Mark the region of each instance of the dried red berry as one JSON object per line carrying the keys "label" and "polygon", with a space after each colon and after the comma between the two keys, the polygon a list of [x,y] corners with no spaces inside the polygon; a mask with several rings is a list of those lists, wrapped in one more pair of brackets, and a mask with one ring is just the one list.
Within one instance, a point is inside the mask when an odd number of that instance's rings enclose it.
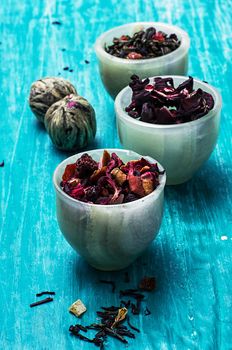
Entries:
{"label": "dried red berry", "polygon": [[134,52],[130,52],[127,56],[128,59],[141,59],[143,57],[140,53]]}
{"label": "dried red berry", "polygon": [[78,176],[81,178],[87,177],[93,173],[94,171],[98,169],[98,165],[96,161],[95,161],[86,153],[85,153],[76,161],[76,165]]}
{"label": "dried red berry", "polygon": [[158,32],[152,36],[152,40],[156,40],[161,42],[165,40],[164,35],[160,32]]}

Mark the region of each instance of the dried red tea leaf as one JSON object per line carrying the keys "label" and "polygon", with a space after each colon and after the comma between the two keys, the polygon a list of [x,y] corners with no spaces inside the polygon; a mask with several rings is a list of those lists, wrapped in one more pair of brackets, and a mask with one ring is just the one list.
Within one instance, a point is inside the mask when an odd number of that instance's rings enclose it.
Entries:
{"label": "dried red tea leaf", "polygon": [[153,179],[148,178],[144,178],[144,180],[142,177],[142,184],[145,194],[146,195],[147,195],[153,192],[154,188],[154,184]]}
{"label": "dried red tea leaf", "polygon": [[90,178],[90,181],[93,182],[97,182],[101,177],[106,175],[106,172],[107,166],[105,166],[101,167],[101,168],[94,171]]}
{"label": "dried red tea leaf", "polygon": [[150,166],[146,165],[142,167],[140,171],[140,174],[142,174],[150,170]]}
{"label": "dried red tea leaf", "polygon": [[127,180],[127,176],[122,170],[118,168],[114,168],[111,172],[111,173],[115,179],[116,183],[121,186],[122,186],[125,181]]}
{"label": "dried red tea leaf", "polygon": [[106,166],[107,166],[110,161],[111,157],[109,152],[106,150],[104,150],[103,155],[101,159],[99,164],[99,168]]}
{"label": "dried red tea leaf", "polygon": [[72,164],[68,164],[66,167],[63,175],[62,178],[63,181],[67,181],[72,178],[75,174],[76,168],[76,164],[74,163]]}
{"label": "dried red tea leaf", "polygon": [[128,175],[127,179],[128,179],[130,191],[136,194],[137,194],[142,197],[145,195],[144,189],[143,187],[141,178],[139,176],[129,175]]}
{"label": "dried red tea leaf", "polygon": [[139,288],[145,291],[153,291],[156,287],[156,282],[155,277],[146,277],[148,276],[145,277],[141,280],[139,284]]}

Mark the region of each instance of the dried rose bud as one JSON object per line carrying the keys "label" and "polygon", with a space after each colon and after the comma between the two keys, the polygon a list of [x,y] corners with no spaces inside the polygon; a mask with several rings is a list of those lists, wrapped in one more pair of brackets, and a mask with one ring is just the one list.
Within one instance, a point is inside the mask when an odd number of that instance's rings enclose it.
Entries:
{"label": "dried rose bud", "polygon": [[68,151],[73,151],[81,149],[87,146],[94,139],[96,132],[96,124],[95,111],[89,102],[81,96],[73,95],[73,94],[65,97],[51,106],[46,113],[44,121],[46,129],[52,141],[57,148]]}
{"label": "dried rose bud", "polygon": [[32,85],[30,90],[29,103],[30,107],[32,111],[40,122],[44,122],[44,118],[47,111],[52,104],[60,100],[66,96],[70,94],[78,94],[75,88],[69,81],[62,78],[51,77],[47,77],[36,81]]}
{"label": "dried rose bud", "polygon": [[117,316],[116,316],[114,321],[111,327],[112,328],[116,327],[115,326],[126,318],[128,312],[127,308],[124,307],[120,309],[119,308],[118,312]]}

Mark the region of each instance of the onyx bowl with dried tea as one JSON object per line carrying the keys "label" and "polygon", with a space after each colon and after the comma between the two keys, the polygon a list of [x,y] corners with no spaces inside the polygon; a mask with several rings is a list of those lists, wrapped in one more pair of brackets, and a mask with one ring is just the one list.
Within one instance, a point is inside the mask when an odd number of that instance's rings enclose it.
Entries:
{"label": "onyx bowl with dried tea", "polygon": [[[99,69],[102,81],[106,89],[113,99],[115,98],[122,88],[126,87],[129,84],[131,75],[136,74],[143,78],[156,75],[186,75],[188,70],[188,53],[190,45],[190,40],[188,34],[183,30],[176,26],[158,22],[135,22],[112,28],[111,30],[105,32],[98,37],[95,44],[95,51],[98,59]],[[114,56],[106,52],[105,47],[112,44],[114,38],[116,38],[127,35],[131,36],[135,33],[153,26],[157,31],[161,31],[168,35],[175,34],[180,42],[180,46],[172,52],[159,57],[140,59],[127,59]]]}
{"label": "onyx bowl with dried tea", "polygon": [[[159,124],[153,124],[136,119],[128,115],[125,109],[130,105],[132,98],[132,92],[129,86],[123,89],[116,98],[115,103],[115,108],[119,137],[122,145],[126,148],[131,149],[141,154],[146,154],[156,159],[163,165],[166,170],[167,176],[167,185],[176,185],[188,181],[210,156],[216,144],[219,131],[220,118],[222,102],[220,93],[212,86],[194,78],[193,83],[194,90],[200,89],[211,95],[214,101],[213,108],[205,115],[195,120],[178,124],[165,125]],[[161,78],[172,78],[176,87],[182,84],[189,77],[179,76],[165,76]],[[154,77],[150,77],[150,82],[154,81]]]}
{"label": "onyx bowl with dried tea", "polygon": [[[67,165],[76,161],[84,153],[80,153],[66,159],[57,166],[54,173],[53,179],[56,195],[56,206],[57,218],[60,229],[68,243],[93,267],[100,270],[110,271],[123,269],[131,264],[137,257],[141,255],[157,235],[161,224],[163,212],[164,188],[166,180],[166,174],[160,175],[159,184],[154,191],[144,197],[132,202],[112,205],[106,205],[86,203],[71,197],[64,192],[61,187],[62,176]],[[132,151],[117,149],[110,149],[109,152],[115,152],[125,162],[140,159],[142,156]],[[88,153],[95,161],[99,161],[104,150],[98,150],[88,151]],[[149,162],[156,163],[155,160],[149,157],[145,157]],[[158,163],[159,170],[163,170],[163,167]]]}

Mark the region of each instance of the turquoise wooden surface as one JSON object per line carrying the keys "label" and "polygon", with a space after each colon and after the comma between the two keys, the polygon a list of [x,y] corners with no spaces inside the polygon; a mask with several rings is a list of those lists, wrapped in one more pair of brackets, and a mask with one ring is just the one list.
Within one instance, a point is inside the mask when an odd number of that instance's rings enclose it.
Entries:
{"label": "turquoise wooden surface", "polygon": [[[90,148],[120,147],[116,132],[113,102],[105,91],[99,77],[93,45],[97,36],[113,26],[134,21],[155,20],[176,24],[189,32],[191,43],[189,74],[211,83],[220,89],[223,97],[223,108],[220,137],[215,150],[210,159],[191,181],[184,185],[166,188],[166,205],[162,227],[156,240],[147,253],[127,270],[131,277],[130,286],[136,286],[138,280],[145,275],[155,275],[157,279],[157,291],[149,295],[146,303],[152,311],[152,315],[133,317],[133,323],[141,328],[141,332],[127,348],[142,350],[177,349],[227,350],[232,348],[232,318],[231,314],[232,298],[232,228],[231,199],[232,195],[231,136],[232,129],[231,120],[231,55],[232,51],[231,22],[232,11],[228,1],[173,0],[161,1],[72,0],[68,1],[32,1],[2,0],[0,8],[0,78],[1,86],[0,111],[0,161],[5,159],[5,167],[0,168],[1,194],[0,237],[1,246],[0,255],[0,349],[26,350],[93,349],[94,345],[81,342],[69,335],[68,327],[77,320],[67,312],[68,306],[79,297],[84,301],[88,309],[82,320],[83,324],[95,321],[95,311],[102,305],[117,304],[118,296],[110,293],[108,287],[98,282],[100,278],[117,280],[119,288],[128,287],[123,282],[123,272],[111,273],[96,272],[74,253],[62,236],[58,228],[55,213],[55,198],[52,186],[52,174],[57,164],[67,156],[54,148],[43,128],[37,123],[28,106],[27,99],[31,82],[43,76],[56,76],[59,72],[75,84],[79,93],[88,99],[94,106],[97,114],[98,128],[96,141]],[[30,309],[29,304],[35,300],[35,293],[46,289],[54,290],[56,294],[53,303]],[[107,349],[125,348],[123,344],[110,340]],[[61,69],[67,65],[75,71],[71,74]],[[62,26],[51,25],[52,20],[61,20]],[[91,61],[87,65],[85,59]]]}

